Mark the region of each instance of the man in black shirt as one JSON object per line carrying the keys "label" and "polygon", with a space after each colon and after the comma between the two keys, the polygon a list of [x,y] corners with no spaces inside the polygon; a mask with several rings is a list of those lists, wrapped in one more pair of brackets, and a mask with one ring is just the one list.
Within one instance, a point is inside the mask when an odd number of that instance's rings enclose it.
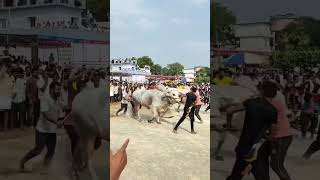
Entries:
{"label": "man in black shirt", "polygon": [[[226,180],[241,180],[243,176],[247,173],[248,169],[247,169],[253,161],[253,152],[257,151],[255,147],[264,136],[267,130],[269,130],[272,124],[275,124],[277,120],[277,111],[270,102],[276,96],[277,92],[277,87],[275,83],[271,82],[264,82],[262,86],[262,97],[246,100],[243,104],[245,111],[245,117],[241,135],[239,141],[235,150],[236,154],[236,161],[233,168],[231,175]],[[254,175],[258,180],[259,173],[263,174],[263,169],[259,169],[260,172],[256,171],[255,170]]]}
{"label": "man in black shirt", "polygon": [[313,154],[320,150],[320,122],[319,124],[318,133],[317,138],[308,148],[306,152],[304,153],[303,158],[306,159],[310,159]]}
{"label": "man in black shirt", "polygon": [[[194,130],[194,118],[195,108],[194,104],[196,100],[196,97],[195,92],[198,90],[194,87],[192,87],[191,90],[191,92],[187,93],[187,97],[186,102],[184,108],[184,112],[182,116],[176,125],[173,130],[174,133],[177,133],[177,130],[179,126],[185,119],[188,114],[191,122],[191,134],[196,134],[196,132]],[[190,112],[189,113],[189,108],[190,110]],[[191,107],[191,110],[190,108]]]}

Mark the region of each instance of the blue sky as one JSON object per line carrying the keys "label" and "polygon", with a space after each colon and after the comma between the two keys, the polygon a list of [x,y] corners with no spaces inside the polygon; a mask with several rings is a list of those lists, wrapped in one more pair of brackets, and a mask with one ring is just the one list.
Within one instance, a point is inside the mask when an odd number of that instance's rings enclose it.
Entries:
{"label": "blue sky", "polygon": [[210,26],[209,21],[210,17],[210,0],[111,0],[111,25],[110,38],[111,58],[140,57],[146,55],[151,57],[155,63],[165,66],[170,63],[178,62],[182,64],[187,68],[199,65],[205,66],[209,66],[210,46],[209,42],[210,40]]}

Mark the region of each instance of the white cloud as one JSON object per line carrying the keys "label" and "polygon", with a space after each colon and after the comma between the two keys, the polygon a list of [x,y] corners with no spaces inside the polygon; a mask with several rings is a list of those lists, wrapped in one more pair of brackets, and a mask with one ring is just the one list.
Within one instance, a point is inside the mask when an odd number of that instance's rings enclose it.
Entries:
{"label": "white cloud", "polygon": [[162,15],[158,10],[153,8],[146,5],[146,0],[111,0],[111,10],[110,8],[111,14],[111,18],[110,16],[111,22],[111,28],[112,28],[117,31],[117,30],[121,30],[133,27],[139,26],[138,28],[145,30],[149,30],[155,28],[157,24],[157,21]]}
{"label": "white cloud", "polygon": [[144,17],[141,17],[141,19],[140,17],[136,23],[139,27],[141,29],[145,30],[149,30],[153,29],[157,27],[157,23],[148,18]]}
{"label": "white cloud", "polygon": [[116,16],[120,18],[126,18],[134,16],[135,17],[145,16],[150,17],[156,17],[160,15],[160,12],[159,12],[152,8],[146,6],[146,0],[111,0],[111,10],[110,8],[111,13],[111,17],[114,16]]}
{"label": "white cloud", "polygon": [[115,16],[114,16],[111,21],[111,31],[116,29],[119,30],[119,29],[123,29],[127,28],[128,25],[126,21],[121,19],[122,18],[119,18]]}
{"label": "white cloud", "polygon": [[189,0],[190,2],[196,6],[201,7],[208,6],[208,8],[210,4],[210,0]]}
{"label": "white cloud", "polygon": [[170,21],[175,24],[179,25],[184,24],[186,24],[190,22],[190,19],[186,18],[182,18],[174,17],[176,18],[172,18]]}
{"label": "white cloud", "polygon": [[197,41],[188,41],[183,44],[183,46],[189,50],[190,51],[192,51],[198,53],[208,53],[209,56],[210,52],[210,43],[208,39],[208,42],[202,41],[204,42],[200,41],[196,42]]}

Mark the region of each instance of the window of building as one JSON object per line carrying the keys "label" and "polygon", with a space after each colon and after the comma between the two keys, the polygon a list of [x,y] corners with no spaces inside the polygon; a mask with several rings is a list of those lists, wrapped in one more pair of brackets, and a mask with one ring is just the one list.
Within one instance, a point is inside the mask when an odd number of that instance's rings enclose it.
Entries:
{"label": "window of building", "polygon": [[270,40],[270,47],[273,47],[274,45],[274,43],[273,38],[270,38],[269,42]]}
{"label": "window of building", "polygon": [[33,5],[37,4],[37,0],[30,0],[30,4]]}
{"label": "window of building", "polygon": [[27,5],[27,0],[19,0],[17,4],[19,6],[23,6]]}
{"label": "window of building", "polygon": [[4,3],[5,6],[8,7],[13,7],[13,0],[5,0]]}
{"label": "window of building", "polygon": [[44,0],[45,5],[46,4],[50,4],[53,3],[53,0]]}
{"label": "window of building", "polygon": [[74,3],[75,6],[78,7],[82,6],[82,2],[79,0],[75,0]]}
{"label": "window of building", "polygon": [[4,29],[7,28],[7,19],[0,19],[0,29]]}
{"label": "window of building", "polygon": [[30,27],[32,28],[36,26],[36,17],[29,17],[28,20],[29,18]]}
{"label": "window of building", "polygon": [[68,0],[60,0],[60,3],[67,4],[69,3]]}

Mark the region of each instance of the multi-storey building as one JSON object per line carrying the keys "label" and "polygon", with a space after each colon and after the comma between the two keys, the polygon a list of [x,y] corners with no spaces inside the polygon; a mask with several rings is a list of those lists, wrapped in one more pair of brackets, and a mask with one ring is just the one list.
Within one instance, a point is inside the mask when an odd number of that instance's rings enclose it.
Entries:
{"label": "multi-storey building", "polygon": [[[46,61],[51,53],[58,62],[84,63],[89,63],[93,64],[96,62],[106,61],[109,57],[109,22],[96,22],[93,16],[86,8],[86,0],[0,0],[0,48],[16,46],[16,48],[9,48],[9,52],[17,56],[24,55],[28,59],[34,59],[36,57],[41,61]],[[36,46],[37,47],[36,56],[31,49]]]}

